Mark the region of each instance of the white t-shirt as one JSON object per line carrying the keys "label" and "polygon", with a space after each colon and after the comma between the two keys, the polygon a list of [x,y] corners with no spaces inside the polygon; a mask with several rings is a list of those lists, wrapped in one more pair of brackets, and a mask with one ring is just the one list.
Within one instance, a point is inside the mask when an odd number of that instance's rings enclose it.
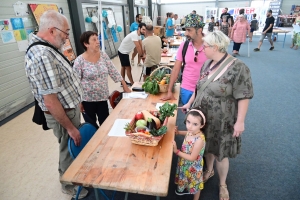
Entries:
{"label": "white t-shirt", "polygon": [[118,50],[120,53],[125,54],[129,54],[135,47],[134,41],[138,41],[141,40],[141,35],[140,37],[137,33],[137,31],[132,31],[134,32],[129,33],[123,40]]}
{"label": "white t-shirt", "polygon": [[172,18],[172,22],[173,26],[177,25],[175,24],[175,20],[176,19]]}

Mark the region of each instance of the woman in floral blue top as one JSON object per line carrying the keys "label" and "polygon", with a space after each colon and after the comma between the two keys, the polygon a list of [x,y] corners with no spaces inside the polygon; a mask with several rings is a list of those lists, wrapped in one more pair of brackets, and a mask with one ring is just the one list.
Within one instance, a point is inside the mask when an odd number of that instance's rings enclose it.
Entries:
{"label": "woman in floral blue top", "polygon": [[108,105],[107,101],[109,96],[108,81],[108,75],[116,82],[121,82],[122,85],[125,92],[131,92],[122,77],[117,70],[106,53],[100,50],[100,44],[97,33],[91,31],[87,31],[82,34],[80,38],[80,42],[85,50],[85,52],[79,56],[77,58],[74,63],[74,69],[77,73],[81,81],[84,93],[83,94],[83,100],[81,108],[81,112],[85,112],[89,118],[84,120],[93,124],[98,128],[96,121],[96,114],[98,119],[99,125],[103,123],[109,114]]}

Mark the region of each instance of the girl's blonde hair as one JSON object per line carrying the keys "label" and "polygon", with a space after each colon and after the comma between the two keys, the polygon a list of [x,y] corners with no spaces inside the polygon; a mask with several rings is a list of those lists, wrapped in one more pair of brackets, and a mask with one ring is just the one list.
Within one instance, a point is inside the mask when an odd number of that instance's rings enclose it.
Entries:
{"label": "girl's blonde hair", "polygon": [[227,51],[227,49],[230,43],[229,37],[225,35],[222,31],[216,30],[217,31],[209,32],[204,38],[203,36],[203,41],[207,43],[208,45],[212,46],[216,46],[218,47],[218,51],[222,53],[226,53]]}

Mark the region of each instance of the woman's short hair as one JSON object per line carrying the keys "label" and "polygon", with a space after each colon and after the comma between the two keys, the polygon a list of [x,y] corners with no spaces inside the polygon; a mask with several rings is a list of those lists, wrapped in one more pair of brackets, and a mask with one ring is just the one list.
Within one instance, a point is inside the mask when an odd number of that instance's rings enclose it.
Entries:
{"label": "woman's short hair", "polygon": [[218,51],[222,53],[224,53],[226,52],[228,47],[230,43],[229,37],[225,35],[222,31],[216,30],[217,31],[210,32],[203,37],[203,41],[207,43],[208,45],[212,46],[216,45],[218,47]]}
{"label": "woman's short hair", "polygon": [[80,42],[85,51],[87,50],[87,47],[83,44],[87,43],[85,44],[89,44],[89,41],[90,37],[96,35],[94,36],[98,36],[98,33],[97,33],[93,31],[87,31],[83,33],[82,34],[80,37]]}

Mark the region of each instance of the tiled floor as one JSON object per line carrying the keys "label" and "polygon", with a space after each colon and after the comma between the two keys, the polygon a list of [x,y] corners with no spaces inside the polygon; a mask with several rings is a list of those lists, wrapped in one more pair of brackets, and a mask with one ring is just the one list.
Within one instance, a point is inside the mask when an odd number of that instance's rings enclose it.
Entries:
{"label": "tiled floor", "polygon": [[[27,111],[0,127],[1,138],[0,143],[0,195],[0,200],[11,200],[24,199],[22,200],[49,199],[70,200],[71,196],[63,194],[60,190],[60,186],[57,168],[58,166],[58,143],[51,130],[47,131],[43,131],[41,127],[34,124],[31,120],[33,115],[34,109],[30,107]],[[109,88],[111,93],[114,90],[122,91],[122,87],[120,87],[120,83],[114,83],[110,77],[109,79]],[[142,68],[136,66],[132,68],[133,80],[138,82]],[[120,58],[116,57],[112,60],[119,72],[121,70],[119,59]],[[137,63],[137,56],[135,59],[135,63]],[[128,79],[125,80],[129,83]]]}

